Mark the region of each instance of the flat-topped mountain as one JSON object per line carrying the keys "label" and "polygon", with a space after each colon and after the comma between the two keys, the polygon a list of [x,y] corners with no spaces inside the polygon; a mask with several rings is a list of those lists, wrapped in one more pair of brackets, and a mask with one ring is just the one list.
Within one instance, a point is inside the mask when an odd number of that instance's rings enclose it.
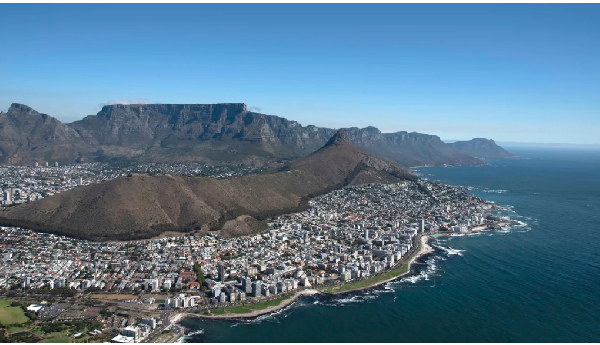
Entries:
{"label": "flat-topped mountain", "polygon": [[[192,161],[221,164],[242,163],[261,165],[273,160],[298,158],[305,156],[323,146],[336,133],[334,129],[303,125],[280,117],[248,111],[246,105],[241,103],[211,104],[155,104],[133,105],[107,105],[97,114],[69,124],[64,124],[54,118],[36,111],[24,105],[14,103],[6,113],[0,113],[0,162],[10,164],[29,164],[46,161],[64,163],[72,163],[76,161],[100,161],[115,158],[122,158],[145,162],[161,162]],[[348,136],[352,143],[375,155],[392,160],[402,166],[432,165],[483,164],[480,160],[443,143],[438,136],[406,132],[382,133],[375,127],[347,128]]]}
{"label": "flat-topped mountain", "polygon": [[296,122],[275,116],[271,116],[248,111],[245,104],[232,103],[230,104],[184,104],[111,105],[103,107],[99,113],[72,123],[72,127],[92,144],[99,147],[97,154],[103,157],[125,157],[154,162],[191,161],[259,163],[268,159],[293,158],[304,156],[318,149],[334,134],[335,130],[317,128],[313,126],[303,127]]}
{"label": "flat-topped mountain", "polygon": [[509,152],[495,143],[492,139],[479,138],[475,138],[468,141],[457,141],[453,143],[449,144],[449,146],[453,147],[463,153],[472,156],[482,158],[509,158],[515,156]]}
{"label": "flat-topped mountain", "polygon": [[302,210],[310,198],[347,185],[379,182],[384,183],[417,179],[392,162],[375,157],[351,144],[345,131],[339,130],[324,147],[278,171],[249,176],[228,178],[184,177],[133,175],[93,185],[77,187],[68,191],[33,202],[6,208],[0,212],[0,225],[19,226],[39,231],[48,231],[74,237],[95,240],[117,240],[149,238],[168,230],[177,231],[206,231],[219,228],[227,236],[247,234],[257,230],[252,224],[269,216]]}

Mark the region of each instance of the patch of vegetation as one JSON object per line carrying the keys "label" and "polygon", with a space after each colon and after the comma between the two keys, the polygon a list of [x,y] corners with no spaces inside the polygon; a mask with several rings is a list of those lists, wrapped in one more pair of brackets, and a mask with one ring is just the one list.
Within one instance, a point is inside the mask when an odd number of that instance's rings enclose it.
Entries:
{"label": "patch of vegetation", "polygon": [[42,323],[40,326],[40,330],[44,333],[55,333],[63,331],[68,327],[63,323]]}
{"label": "patch of vegetation", "polygon": [[71,338],[69,337],[58,337],[54,338],[50,338],[40,341],[40,343],[69,343],[71,342]]}
{"label": "patch of vegetation", "polygon": [[40,341],[40,337],[35,334],[28,332],[19,332],[21,333],[12,334],[9,339],[10,342],[27,343],[34,343]]}
{"label": "patch of vegetation", "polygon": [[0,328],[0,343],[8,343],[9,341],[8,335],[7,337],[5,334],[4,329]]}
{"label": "patch of vegetation", "polygon": [[61,332],[51,333],[44,336],[45,339],[40,342],[43,343],[68,343],[72,342],[66,331]]}
{"label": "patch of vegetation", "polygon": [[165,330],[157,335],[152,339],[148,342],[153,343],[171,343],[175,341],[178,337],[178,334],[173,332],[169,330]]}
{"label": "patch of vegetation", "polygon": [[205,287],[206,286],[205,277],[200,265],[197,263],[195,263],[194,266],[194,270],[196,274],[197,280],[201,287]]}
{"label": "patch of vegetation", "polygon": [[258,220],[252,217],[249,217],[244,220],[248,226],[249,226],[253,233],[258,233],[260,232],[268,229],[267,222],[266,220]]}
{"label": "patch of vegetation", "polygon": [[3,298],[0,302],[0,325],[4,326],[24,324],[30,320],[26,315],[22,308],[21,308],[20,304],[14,305],[11,301]]}
{"label": "patch of vegetation", "polygon": [[211,315],[216,316],[228,314],[245,314],[250,313],[255,311],[267,309],[268,307],[272,307],[279,306],[282,302],[291,298],[295,295],[293,294],[288,294],[272,300],[253,304],[248,304],[240,306],[224,307],[223,308],[211,309],[210,313],[206,310],[201,313],[201,315]]}
{"label": "patch of vegetation", "polygon": [[25,329],[24,327],[14,326],[8,328],[8,332],[9,334],[16,333],[23,331]]}
{"label": "patch of vegetation", "polygon": [[226,252],[228,253],[224,253],[221,257],[221,260],[229,260],[234,259],[239,257],[239,255],[237,254],[233,254],[230,252]]}
{"label": "patch of vegetation", "polygon": [[[7,342],[23,342],[32,343],[36,342],[49,343],[93,342],[106,340],[110,340],[110,333],[103,333],[98,336],[89,337],[86,333],[92,330],[103,328],[103,324],[95,320],[87,320],[83,321],[51,322],[46,323],[32,324],[29,321],[21,324],[23,326],[12,326],[8,328],[9,338],[4,339],[0,338],[0,343]],[[9,305],[9,308],[18,308],[22,310],[22,306],[17,302],[11,302],[8,300],[0,300],[3,306]],[[70,336],[75,333],[82,333],[81,337],[74,339]],[[0,328],[0,336],[4,333],[4,329]]]}

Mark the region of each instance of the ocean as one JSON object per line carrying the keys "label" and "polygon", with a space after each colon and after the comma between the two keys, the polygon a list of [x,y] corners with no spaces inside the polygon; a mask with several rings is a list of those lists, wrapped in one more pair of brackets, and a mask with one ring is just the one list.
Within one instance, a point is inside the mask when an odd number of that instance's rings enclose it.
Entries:
{"label": "ocean", "polygon": [[519,158],[490,160],[489,165],[477,167],[423,168],[417,170],[424,178],[449,184],[474,187],[471,193],[508,208],[501,213],[526,224],[499,231],[460,237],[433,238],[430,243],[436,250],[413,265],[410,275],[371,290],[334,297],[306,297],[277,313],[246,321],[224,321],[185,319],[181,323],[189,332],[182,342],[599,342],[600,335],[600,151],[585,150],[512,148]]}

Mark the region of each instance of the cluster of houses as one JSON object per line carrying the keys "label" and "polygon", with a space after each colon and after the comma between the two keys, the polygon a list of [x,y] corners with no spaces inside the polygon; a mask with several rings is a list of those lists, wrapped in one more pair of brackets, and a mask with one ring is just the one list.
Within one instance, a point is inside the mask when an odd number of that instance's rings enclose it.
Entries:
{"label": "cluster of houses", "polygon": [[195,163],[173,163],[169,164],[149,163],[140,163],[121,168],[114,168],[102,163],[83,163],[67,165],[61,165],[57,162],[50,163],[46,162],[36,163],[32,166],[0,166],[1,186],[1,196],[0,205],[7,206],[35,201],[70,189],[78,186],[98,183],[127,175],[131,173],[144,173],[168,175],[225,177],[238,176],[257,173],[263,170],[262,168],[239,166],[212,166]]}
{"label": "cluster of houses", "polygon": [[41,164],[35,163],[35,166],[0,166],[0,170],[2,194],[1,205],[6,206],[34,201],[46,197],[65,191],[78,186],[101,182],[121,176],[123,174],[98,163],[84,163],[72,165],[59,166],[58,161],[51,164],[45,162]]}

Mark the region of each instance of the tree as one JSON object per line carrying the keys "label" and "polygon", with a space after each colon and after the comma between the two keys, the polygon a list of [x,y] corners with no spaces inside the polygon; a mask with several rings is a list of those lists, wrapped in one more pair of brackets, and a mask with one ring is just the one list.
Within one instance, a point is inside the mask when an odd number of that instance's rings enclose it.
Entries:
{"label": "tree", "polygon": [[26,316],[32,321],[38,320],[37,319],[37,315],[35,313],[31,312],[30,313],[29,311],[25,313]]}
{"label": "tree", "polygon": [[205,286],[205,277],[200,265],[197,263],[195,263],[194,266],[194,270],[196,274],[198,283],[200,283],[201,286]]}

